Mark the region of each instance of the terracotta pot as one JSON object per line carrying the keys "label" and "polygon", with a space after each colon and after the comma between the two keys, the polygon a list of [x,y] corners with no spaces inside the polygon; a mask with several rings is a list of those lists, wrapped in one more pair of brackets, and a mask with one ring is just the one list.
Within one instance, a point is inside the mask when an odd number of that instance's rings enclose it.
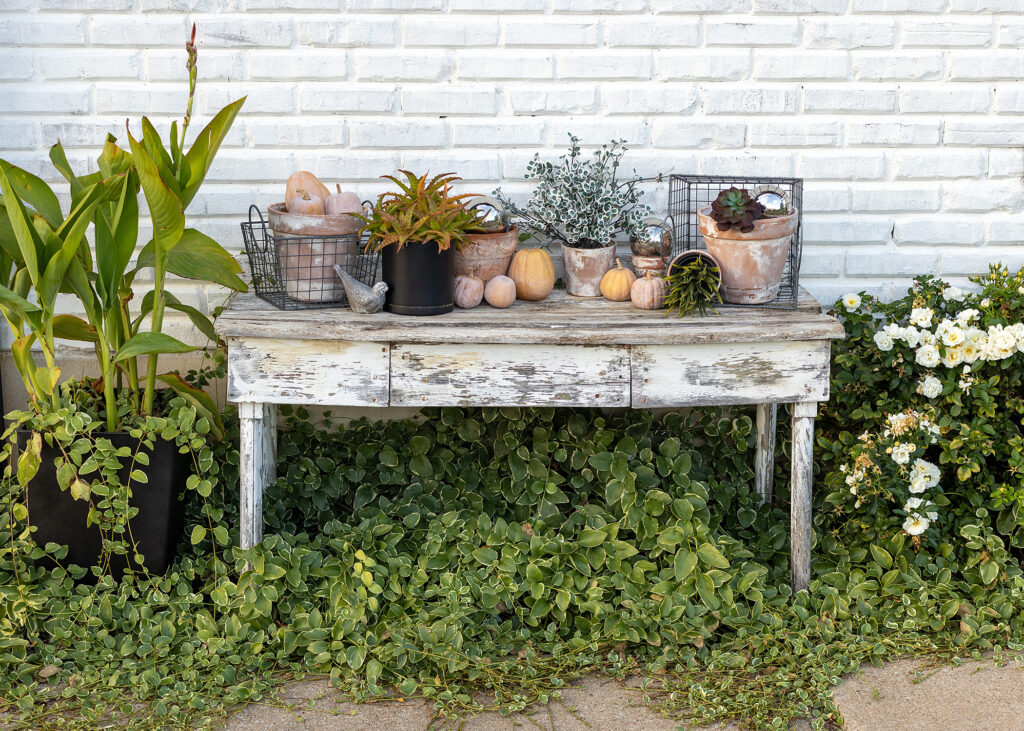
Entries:
{"label": "terracotta pot", "polygon": [[276,233],[288,234],[298,236],[320,236],[357,234],[363,223],[348,213],[329,215],[308,215],[288,213],[284,202],[269,206],[268,211],[269,227]]}
{"label": "terracotta pot", "polygon": [[634,270],[640,279],[646,271],[651,271],[653,275],[664,276],[666,272],[666,261],[660,256],[642,256],[634,254],[631,261]]}
{"label": "terracotta pot", "polygon": [[755,221],[753,231],[744,233],[734,229],[720,231],[710,213],[711,209],[709,205],[698,212],[698,223],[708,251],[719,261],[722,277],[721,294],[725,302],[735,304],[762,304],[774,300],[778,295],[781,279],[789,255],[792,238],[797,226],[797,210],[786,216]]}
{"label": "terracotta pot", "polygon": [[274,237],[278,252],[278,259],[286,293],[293,300],[307,302],[334,302],[343,299],[345,295],[342,283],[335,273],[334,266],[339,265],[348,272],[352,270],[358,251],[358,237],[351,235],[334,238],[314,239],[292,236],[275,232]]}
{"label": "terracotta pot", "polygon": [[507,274],[512,259],[518,246],[519,229],[513,226],[509,231],[494,233],[470,234],[468,238],[472,243],[455,252],[455,264],[456,276],[473,274],[485,283],[496,276]]}
{"label": "terracotta pot", "polygon": [[609,245],[595,249],[574,248],[563,245],[562,250],[566,287],[568,294],[585,297],[595,297],[600,296],[600,281],[603,276],[614,264],[616,248],[614,242]]}

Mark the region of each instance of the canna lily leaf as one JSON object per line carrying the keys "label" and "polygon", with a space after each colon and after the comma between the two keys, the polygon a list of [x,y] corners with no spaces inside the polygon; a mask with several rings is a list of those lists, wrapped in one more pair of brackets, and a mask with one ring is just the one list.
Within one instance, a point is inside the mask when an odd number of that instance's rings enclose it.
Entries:
{"label": "canna lily leaf", "polygon": [[183,207],[187,207],[198,191],[213,162],[215,156],[234,120],[247,97],[243,97],[222,108],[200,133],[185,156],[190,172],[189,179],[182,192],[181,202]]}
{"label": "canna lily leaf", "polygon": [[3,196],[9,222],[18,246],[20,256],[18,260],[23,263],[32,282],[37,282],[40,276],[39,265],[39,257],[43,248],[42,244],[34,228],[29,221],[28,215],[21,201],[16,195],[14,189],[6,172],[0,167],[0,192]]}
{"label": "canna lily leaf", "polygon": [[164,257],[178,243],[184,230],[184,210],[181,202],[166,185],[161,178],[156,164],[141,144],[133,137],[129,130],[128,134],[136,169],[149,208],[154,230],[154,239],[156,243],[156,256]]}
{"label": "canna lily leaf", "polygon": [[96,328],[74,315],[61,314],[53,317],[53,333],[55,338],[96,343],[98,339]]}
{"label": "canna lily leaf", "polygon": [[192,351],[197,348],[188,345],[167,334],[159,332],[142,332],[131,337],[120,347],[113,358],[113,362],[120,362],[129,358],[145,355],[172,353],[183,353]]}
{"label": "canna lily leaf", "polygon": [[63,217],[58,199],[48,185],[38,177],[0,158],[0,168],[7,176],[16,195],[35,210],[54,228],[60,226]]}
{"label": "canna lily leaf", "polygon": [[[237,276],[242,270],[236,259],[218,243],[211,238],[194,229],[185,229],[177,246],[169,252],[166,264],[168,271],[183,278],[211,281],[233,290],[243,292],[247,290],[247,284]],[[137,269],[155,266],[153,243],[151,240],[140,253],[137,262]]]}

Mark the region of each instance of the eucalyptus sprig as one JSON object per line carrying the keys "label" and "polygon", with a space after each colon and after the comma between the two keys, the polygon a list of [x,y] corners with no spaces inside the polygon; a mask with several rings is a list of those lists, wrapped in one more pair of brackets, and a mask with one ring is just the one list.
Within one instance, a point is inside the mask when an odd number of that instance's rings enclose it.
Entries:
{"label": "eucalyptus sprig", "polygon": [[712,305],[722,302],[720,291],[721,277],[720,269],[708,257],[699,256],[683,265],[673,267],[673,272],[666,277],[666,295],[665,300],[666,316],[674,310],[679,318],[695,312],[702,316],[706,316],[709,309],[713,313],[718,313]]}

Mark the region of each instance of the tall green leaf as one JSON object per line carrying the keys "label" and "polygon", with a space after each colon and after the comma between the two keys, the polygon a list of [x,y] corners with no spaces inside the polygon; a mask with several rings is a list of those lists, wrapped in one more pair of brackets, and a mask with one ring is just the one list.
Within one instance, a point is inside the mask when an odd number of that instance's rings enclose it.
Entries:
{"label": "tall green leaf", "polygon": [[133,175],[123,177],[119,198],[108,206],[104,206],[99,215],[95,217],[96,239],[96,263],[98,282],[98,289],[106,308],[113,308],[118,302],[120,285],[130,261],[138,239],[138,228],[139,210]]}
{"label": "tall green leaf", "polygon": [[4,171],[17,195],[25,202],[32,207],[54,228],[60,225],[63,217],[58,199],[48,185],[38,177],[0,158],[0,170]]}
{"label": "tall green leaf", "polygon": [[221,109],[200,133],[185,156],[190,170],[190,176],[182,194],[182,204],[187,207],[201,186],[219,148],[227,134],[234,120],[245,101],[245,96]]}
{"label": "tall green leaf", "polygon": [[169,188],[165,185],[153,160],[145,149],[129,132],[128,134],[134,160],[142,188],[146,198],[154,228],[154,237],[157,247],[157,256],[166,255],[179,241],[184,230],[184,212],[182,204]]}
{"label": "tall green leaf", "polygon": [[[235,291],[247,291],[247,285],[238,275],[242,271],[236,259],[218,243],[211,238],[194,229],[185,229],[177,246],[169,252],[166,264],[168,271],[184,278],[214,282]],[[153,244],[151,240],[138,255],[137,265],[138,269],[155,266]]]}
{"label": "tall green leaf", "polygon": [[0,169],[0,192],[3,196],[8,216],[19,250],[21,260],[28,272],[32,282],[38,281],[40,275],[39,266],[39,257],[43,247],[34,227],[30,224],[28,215],[21,201],[17,196],[6,172]]}
{"label": "tall green leaf", "polygon": [[183,353],[192,351],[197,348],[188,345],[167,334],[159,332],[143,332],[135,335],[127,340],[118,350],[114,357],[112,362],[119,362],[129,358],[145,355],[150,355],[170,353]]}

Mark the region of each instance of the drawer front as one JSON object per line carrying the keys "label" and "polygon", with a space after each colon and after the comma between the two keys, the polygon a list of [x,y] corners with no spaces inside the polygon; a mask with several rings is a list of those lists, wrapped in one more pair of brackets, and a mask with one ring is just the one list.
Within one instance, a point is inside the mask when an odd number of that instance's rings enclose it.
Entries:
{"label": "drawer front", "polygon": [[630,404],[630,374],[629,351],[626,347],[492,344],[471,345],[459,344],[432,345],[396,344],[391,347],[391,404],[398,406],[626,406]]}

